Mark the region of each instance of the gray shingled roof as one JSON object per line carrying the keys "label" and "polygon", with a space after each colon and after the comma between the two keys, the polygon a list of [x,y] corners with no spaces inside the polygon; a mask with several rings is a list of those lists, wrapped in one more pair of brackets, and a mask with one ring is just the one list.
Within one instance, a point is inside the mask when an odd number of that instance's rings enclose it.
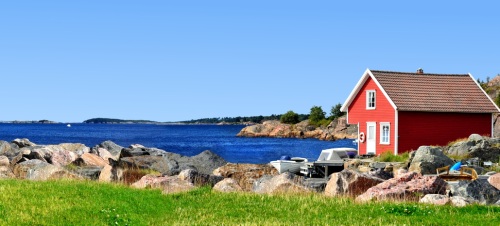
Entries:
{"label": "gray shingled roof", "polygon": [[499,112],[494,105],[472,78],[467,74],[430,74],[426,73],[422,74],[401,72],[370,70],[374,76],[400,111],[415,111],[438,112],[455,112],[478,113],[488,113]]}

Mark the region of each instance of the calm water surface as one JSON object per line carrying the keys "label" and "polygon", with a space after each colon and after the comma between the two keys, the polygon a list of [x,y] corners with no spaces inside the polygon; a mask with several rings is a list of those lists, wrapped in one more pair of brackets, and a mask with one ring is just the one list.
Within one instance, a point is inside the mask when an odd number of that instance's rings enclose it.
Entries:
{"label": "calm water surface", "polygon": [[189,156],[196,155],[205,150],[210,150],[219,155],[230,162],[239,163],[265,163],[278,159],[281,155],[298,156],[308,158],[312,160],[316,159],[322,149],[337,147],[355,147],[350,139],[334,141],[321,141],[314,139],[263,138],[244,138],[235,136],[244,126],[236,125],[221,126],[213,125],[154,125],[132,124],[72,124],[71,128],[63,124],[0,124],[0,140],[11,141],[17,138],[26,138],[37,144],[82,143],[90,148],[106,140],[110,140],[121,146],[127,147],[132,144],[141,144],[147,147],[155,147],[167,151]]}

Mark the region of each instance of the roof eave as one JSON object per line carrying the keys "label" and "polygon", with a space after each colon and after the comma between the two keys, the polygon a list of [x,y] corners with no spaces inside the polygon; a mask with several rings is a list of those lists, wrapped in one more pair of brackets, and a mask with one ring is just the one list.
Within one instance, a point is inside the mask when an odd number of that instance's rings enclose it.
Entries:
{"label": "roof eave", "polygon": [[373,78],[372,79],[380,89],[393,108],[395,110],[399,109],[398,108],[378,81],[368,67],[360,79],[355,87],[352,91],[351,93],[342,106],[340,110],[343,112],[347,112],[348,108],[361,89],[361,88],[369,77]]}
{"label": "roof eave", "polygon": [[497,112],[491,112],[494,113],[500,113],[500,109],[494,102],[490,97],[480,85],[477,81],[471,74],[472,73],[468,73],[468,74],[473,81],[475,82],[478,87],[484,94],[495,108],[496,108]]}
{"label": "roof eave", "polygon": [[368,77],[369,77],[371,73],[369,69],[370,68],[367,68],[364,73],[363,75],[358,82],[355,87],[351,92],[350,94],[342,106],[340,110],[343,112],[347,112],[348,108],[354,99],[357,95],[363,85],[366,81]]}

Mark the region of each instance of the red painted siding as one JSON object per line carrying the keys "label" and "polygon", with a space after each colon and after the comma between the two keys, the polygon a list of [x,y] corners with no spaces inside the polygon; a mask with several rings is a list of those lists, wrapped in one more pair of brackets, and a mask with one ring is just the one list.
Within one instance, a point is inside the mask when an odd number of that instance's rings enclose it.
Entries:
{"label": "red painted siding", "polygon": [[399,112],[398,116],[399,120],[399,135],[398,152],[401,153],[406,151],[415,150],[420,146],[425,145],[445,145],[451,141],[461,138],[465,138],[474,133],[490,136],[491,130],[491,114],[487,113],[479,113],[475,114],[467,113],[441,113],[419,112]]}
{"label": "red painted siding", "polygon": [[[381,153],[389,150],[394,151],[395,137],[395,111],[390,103],[376,83],[369,77],[360,90],[357,95],[349,106],[348,111],[348,124],[359,124],[359,131],[364,132],[367,136],[367,122],[376,122],[376,154],[381,154]],[[380,122],[390,122],[390,144],[380,144]],[[366,110],[366,90],[375,90],[376,94],[376,108],[373,110]],[[366,148],[367,141],[363,143],[359,143],[359,154],[366,154]]]}

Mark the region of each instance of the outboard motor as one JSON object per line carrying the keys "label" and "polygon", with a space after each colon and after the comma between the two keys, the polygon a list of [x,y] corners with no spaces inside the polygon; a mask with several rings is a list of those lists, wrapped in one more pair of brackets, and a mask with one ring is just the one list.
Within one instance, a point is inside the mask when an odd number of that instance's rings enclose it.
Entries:
{"label": "outboard motor", "polygon": [[281,156],[280,160],[291,160],[291,157],[287,155],[283,155],[285,156]]}

